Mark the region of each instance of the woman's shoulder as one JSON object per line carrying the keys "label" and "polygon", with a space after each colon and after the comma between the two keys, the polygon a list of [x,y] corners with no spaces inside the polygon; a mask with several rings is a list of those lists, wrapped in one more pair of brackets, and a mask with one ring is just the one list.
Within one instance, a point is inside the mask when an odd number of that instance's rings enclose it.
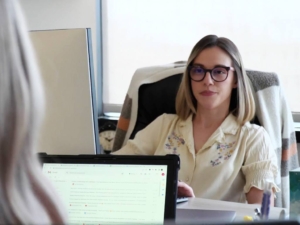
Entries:
{"label": "woman's shoulder", "polygon": [[246,147],[247,156],[250,157],[250,156],[255,158],[260,157],[266,158],[270,157],[275,154],[272,142],[268,133],[263,126],[262,126],[248,122],[242,127],[244,133],[242,133],[241,141]]}
{"label": "woman's shoulder", "polygon": [[156,120],[158,120],[166,122],[171,122],[175,120],[178,120],[179,118],[176,114],[172,114],[164,113],[163,114],[157,117]]}
{"label": "woman's shoulder", "polygon": [[174,114],[172,114],[164,113],[157,117],[153,122],[155,124],[161,126],[167,127],[172,126],[181,125],[187,122],[189,120],[183,121],[181,120],[178,115]]}
{"label": "woman's shoulder", "polygon": [[242,126],[242,130],[250,135],[267,135],[267,132],[264,127],[259,125],[248,122],[246,123]]}

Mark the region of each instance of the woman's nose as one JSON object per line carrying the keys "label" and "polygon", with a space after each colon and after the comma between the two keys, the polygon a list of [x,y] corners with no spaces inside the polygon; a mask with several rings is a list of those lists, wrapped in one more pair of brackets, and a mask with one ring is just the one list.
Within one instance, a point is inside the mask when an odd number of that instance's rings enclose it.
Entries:
{"label": "woman's nose", "polygon": [[205,77],[203,81],[205,85],[212,85],[213,84],[213,80],[211,76],[211,72],[210,71],[206,71],[206,73]]}

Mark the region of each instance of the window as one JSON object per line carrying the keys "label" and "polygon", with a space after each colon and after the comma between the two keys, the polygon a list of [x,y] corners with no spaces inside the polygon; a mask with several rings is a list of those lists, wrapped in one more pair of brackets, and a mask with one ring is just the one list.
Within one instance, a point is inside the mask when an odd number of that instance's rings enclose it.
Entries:
{"label": "window", "polygon": [[300,15],[298,11],[300,4],[299,0],[254,0],[250,1],[242,0],[158,0],[147,1],[143,0],[102,0],[103,64],[103,93],[104,111],[119,111],[124,100],[132,76],[137,68],[170,63],[187,59],[194,44],[204,36],[210,34],[227,37],[235,43],[239,49],[246,69],[276,72],[279,76],[291,108],[293,112],[300,112],[300,103],[297,92],[300,85],[298,70],[300,59]]}

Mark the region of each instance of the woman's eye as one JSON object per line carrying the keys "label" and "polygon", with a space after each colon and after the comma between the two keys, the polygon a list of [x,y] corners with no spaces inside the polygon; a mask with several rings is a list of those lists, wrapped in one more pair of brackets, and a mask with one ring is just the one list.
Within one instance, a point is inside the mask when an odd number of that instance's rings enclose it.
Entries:
{"label": "woman's eye", "polygon": [[201,68],[196,68],[195,71],[197,73],[203,73],[203,69]]}
{"label": "woman's eye", "polygon": [[222,75],[227,73],[227,71],[225,69],[221,68],[217,68],[213,70],[213,74],[218,75]]}

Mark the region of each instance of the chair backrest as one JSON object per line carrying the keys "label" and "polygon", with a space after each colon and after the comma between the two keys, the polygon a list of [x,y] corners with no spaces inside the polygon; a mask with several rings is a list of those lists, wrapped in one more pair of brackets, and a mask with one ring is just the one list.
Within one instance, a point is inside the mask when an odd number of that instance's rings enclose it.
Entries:
{"label": "chair backrest", "polygon": [[[113,151],[120,149],[126,143],[128,139],[133,139],[137,132],[144,128],[156,118],[164,113],[168,113],[175,114],[175,100],[178,88],[186,65],[185,62],[177,62],[177,63],[160,66],[142,68],[137,70],[132,79],[123,107],[117,128],[114,142]],[[289,176],[289,170],[297,168],[299,164],[295,134],[292,116],[283,91],[280,86],[280,82],[278,76],[274,73],[247,70],[246,72],[250,81],[256,104],[256,116],[253,123],[264,126],[270,136],[276,151],[278,158],[278,167],[283,180],[278,177],[276,182],[281,188],[281,195],[277,195],[275,206],[289,207],[289,194],[287,177]]]}
{"label": "chair backrest", "polygon": [[[176,96],[183,74],[181,73],[179,74],[175,74],[171,76],[162,79],[153,83],[143,84],[140,87],[138,91],[138,100],[137,119],[133,130],[128,139],[133,139],[138,131],[142,130],[144,128],[159,116],[165,113],[172,114],[176,114],[175,106],[175,102]],[[256,116],[252,122],[253,123],[260,125],[259,121]]]}
{"label": "chair backrest", "polygon": [[130,135],[130,139],[133,139],[136,133],[140,130],[144,128],[159,116],[163,114],[163,113],[174,114],[176,113],[175,106],[175,99],[182,77],[182,73],[176,74],[153,83],[148,84],[144,84],[139,88],[138,99],[138,108],[136,124],[135,124],[133,132]]}

